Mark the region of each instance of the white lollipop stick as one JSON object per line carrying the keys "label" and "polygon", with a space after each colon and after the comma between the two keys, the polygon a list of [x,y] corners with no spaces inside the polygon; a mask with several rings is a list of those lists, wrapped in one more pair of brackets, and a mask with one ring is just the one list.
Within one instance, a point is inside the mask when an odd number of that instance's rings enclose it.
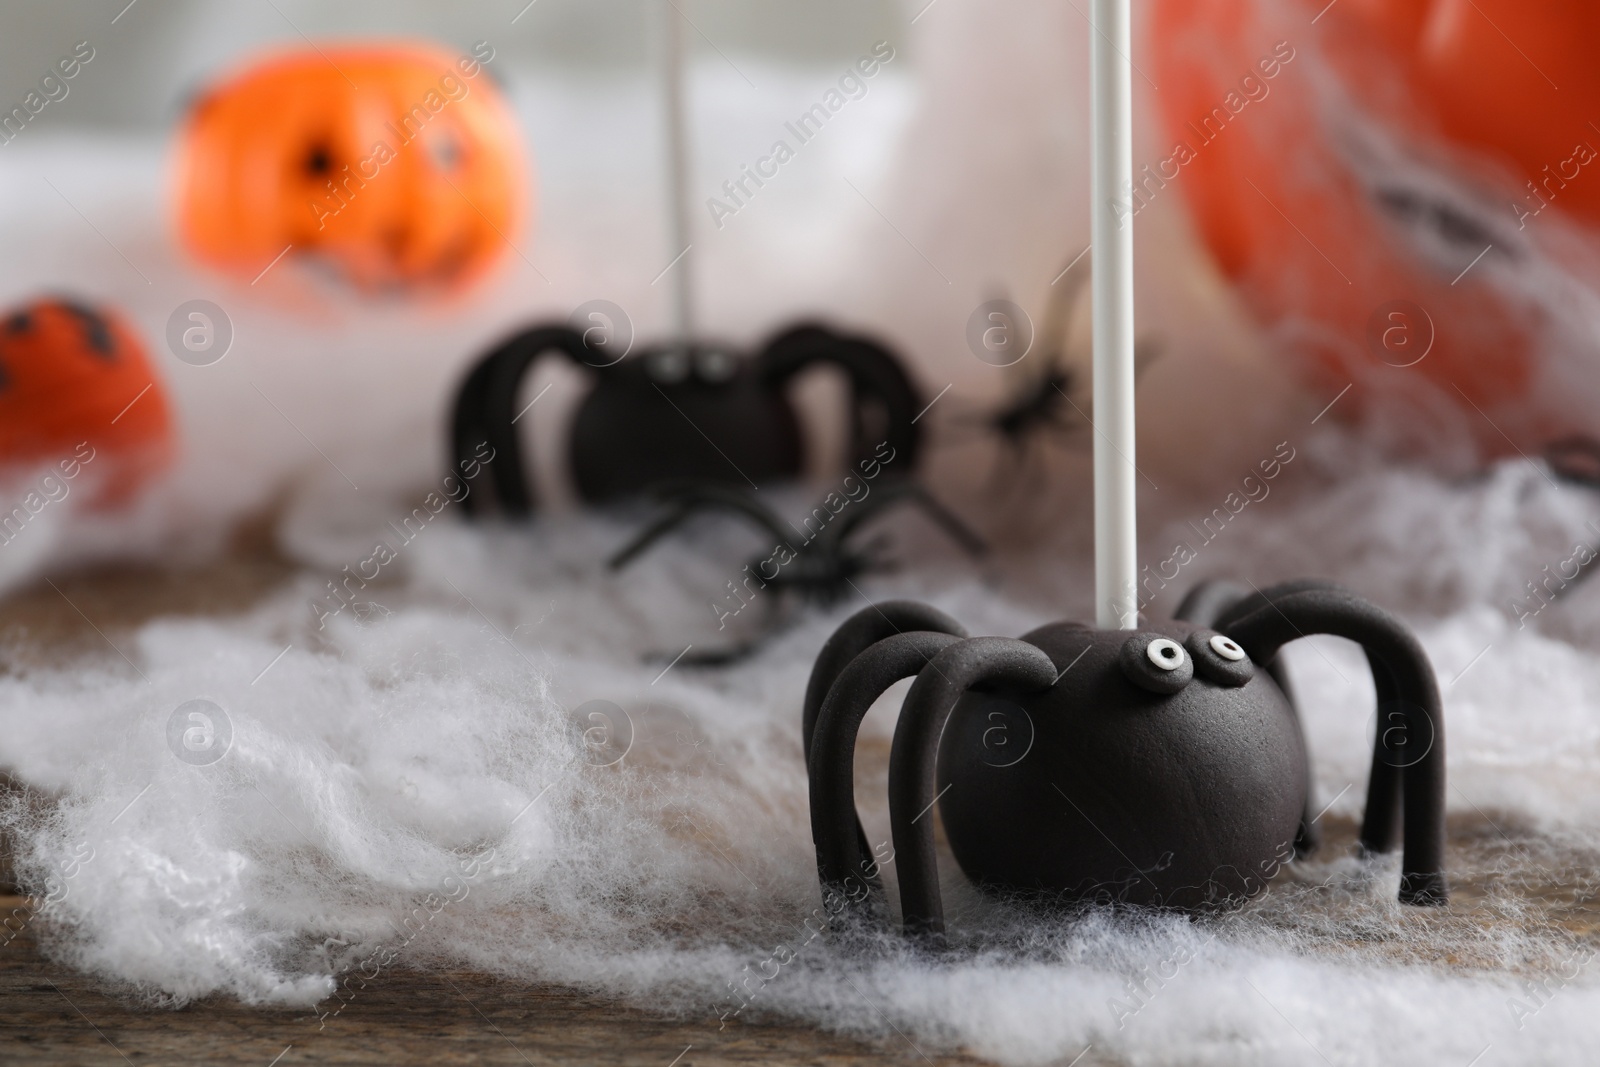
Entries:
{"label": "white lollipop stick", "polygon": [[682,18],[669,0],[661,4],[662,31],[662,67],[666,146],[664,183],[669,200],[668,211],[671,227],[672,256],[679,257],[669,269],[673,276],[674,326],[678,342],[686,347],[694,336],[693,307],[690,263],[686,255],[692,241],[688,202],[689,167],[687,130],[686,126]]}
{"label": "white lollipop stick", "polygon": [[1131,56],[1130,0],[1093,0],[1093,29],[1091,33],[1092,207],[1091,239],[1095,259],[1092,285],[1093,323],[1094,497],[1096,626],[1106,629],[1137,627],[1136,496],[1134,384],[1133,246],[1131,216],[1125,211],[1120,219],[1112,204],[1125,196],[1132,183]]}

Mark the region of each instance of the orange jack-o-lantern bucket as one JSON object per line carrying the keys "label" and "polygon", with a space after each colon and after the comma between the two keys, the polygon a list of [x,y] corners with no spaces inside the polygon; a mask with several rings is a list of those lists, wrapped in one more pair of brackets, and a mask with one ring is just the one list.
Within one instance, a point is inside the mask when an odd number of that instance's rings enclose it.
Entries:
{"label": "orange jack-o-lantern bucket", "polygon": [[138,338],[119,317],[67,300],[45,299],[15,310],[0,319],[0,479],[26,478],[40,472],[76,478],[95,486],[95,499],[106,505],[126,500],[166,464],[172,452],[172,422],[165,393]]}
{"label": "orange jack-o-lantern bucket", "polygon": [[459,283],[476,277],[502,256],[520,225],[529,184],[516,120],[486,70],[494,49],[482,44],[460,57],[428,44],[322,46],[278,54],[252,64],[206,90],[192,107],[182,132],[176,189],[179,224],[184,243],[200,258],[246,277],[258,276],[282,254],[323,256],[364,288]]}
{"label": "orange jack-o-lantern bucket", "polygon": [[[1338,415],[1385,403],[1414,414],[1429,409],[1465,427],[1490,452],[1537,445],[1583,418],[1582,407],[1551,384],[1551,323],[1563,310],[1529,283],[1531,262],[1561,264],[1557,245],[1590,242],[1600,209],[1600,83],[1600,67],[1589,53],[1600,36],[1600,7],[1589,0],[1554,0],[1533,6],[1510,0],[1157,0],[1152,17],[1153,78],[1174,156],[1159,163],[1157,176],[1178,183],[1192,206],[1200,233],[1227,277],[1283,346],[1303,356],[1329,394],[1354,384]],[[1140,208],[1156,186],[1143,173],[1133,207]]]}

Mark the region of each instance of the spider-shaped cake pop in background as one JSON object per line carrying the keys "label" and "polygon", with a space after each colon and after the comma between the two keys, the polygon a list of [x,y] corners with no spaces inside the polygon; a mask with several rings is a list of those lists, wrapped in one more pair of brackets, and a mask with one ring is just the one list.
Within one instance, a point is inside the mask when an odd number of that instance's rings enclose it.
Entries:
{"label": "spider-shaped cake pop in background", "polygon": [[944,933],[933,821],[922,817],[937,803],[951,851],[967,876],[985,889],[1069,904],[1102,902],[1193,911],[1239,904],[1257,893],[1305,840],[1309,766],[1299,722],[1290,700],[1265,669],[1285,643],[1314,633],[1335,634],[1361,643],[1371,663],[1383,729],[1379,733],[1361,843],[1372,854],[1391,849],[1397,808],[1403,812],[1402,903],[1428,905],[1445,903],[1443,722],[1437,685],[1426,655],[1406,627],[1387,611],[1331,583],[1302,580],[1233,600],[1224,588],[1200,589],[1189,600],[1195,617],[1119,631],[1059,621],[1018,638],[968,637],[956,621],[929,606],[895,601],[866,608],[843,623],[818,656],[805,696],[802,728],[810,785],[812,830],[825,902],[865,917],[883,916],[873,854],[867,851],[854,803],[853,762],[857,730],[870,707],[897,680],[915,676],[894,732],[889,771],[889,803],[903,924],[908,933]]}
{"label": "spider-shaped cake pop in background", "polygon": [[[579,498],[592,504],[636,496],[673,483],[753,485],[799,478],[806,450],[798,415],[788,392],[797,375],[816,366],[831,366],[848,380],[848,463],[869,462],[878,442],[886,442],[897,457],[897,471],[913,471],[920,441],[921,396],[900,358],[871,336],[805,321],[782,330],[754,354],[705,338],[695,326],[692,258],[671,271],[673,331],[661,342],[632,354],[631,324],[620,329],[627,317],[614,304],[575,323],[547,323],[516,334],[482,357],[464,380],[456,396],[451,442],[453,466],[470,465],[487,453],[493,493],[468,496],[467,513],[479,513],[487,496],[513,517],[534,509],[534,488],[518,444],[516,424],[533,404],[518,405],[518,388],[536,361],[547,355],[564,354],[592,382],[573,419],[567,459]],[[689,180],[691,159],[681,19],[663,8],[662,40],[664,175],[674,265],[695,241]]]}
{"label": "spider-shaped cake pop in background", "polygon": [[[518,410],[518,388],[537,361],[546,356],[563,355],[593,380],[574,417],[566,458],[579,496],[591,505],[635,496],[675,483],[723,484],[796,479],[802,472],[805,448],[799,420],[787,388],[802,371],[822,364],[841,370],[848,380],[851,461],[869,462],[878,442],[887,442],[902,469],[914,467],[921,435],[915,420],[920,394],[890,350],[870,338],[807,323],[783,331],[753,357],[729,347],[702,343],[670,343],[638,353],[612,352],[604,339],[588,337],[565,324],[538,326],[511,337],[479,360],[457,391],[452,432],[453,462],[463,465],[490,454],[491,499],[513,518],[533,513],[537,496],[520,447],[516,425],[531,403]],[[466,499],[468,514],[482,514],[484,501],[477,492]]]}
{"label": "spider-shaped cake pop in background", "polygon": [[860,592],[856,578],[894,569],[886,553],[888,538],[883,534],[858,545],[857,535],[867,523],[899,504],[916,507],[971,556],[981,555],[986,549],[983,541],[920,485],[903,479],[865,487],[864,496],[830,494],[795,527],[743,488],[707,485],[681,485],[663,492],[664,511],[609,559],[612,570],[622,569],[660,539],[698,513],[711,510],[728,511],[750,520],[771,539],[772,550],[754,557],[718,594],[725,606],[717,609],[719,629],[752,602],[762,602],[763,620],[757,635],[727,647],[685,654],[679,662],[703,666],[725,665],[747,656],[784,626],[780,613],[786,598],[825,608]]}

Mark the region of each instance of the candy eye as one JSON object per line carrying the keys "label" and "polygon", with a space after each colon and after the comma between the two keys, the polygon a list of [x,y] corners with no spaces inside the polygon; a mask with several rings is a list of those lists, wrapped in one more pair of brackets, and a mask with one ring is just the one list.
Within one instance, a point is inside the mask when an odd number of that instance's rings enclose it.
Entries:
{"label": "candy eye", "polygon": [[1151,692],[1170,695],[1183,689],[1193,679],[1194,667],[1192,658],[1178,642],[1159,634],[1145,632],[1132,635],[1124,644],[1119,655],[1119,664],[1124,675],[1134,684]]}
{"label": "candy eye", "polygon": [[696,359],[696,371],[699,377],[708,382],[718,383],[726,381],[733,377],[737,369],[735,358],[732,354],[718,349],[711,349],[700,353]]}
{"label": "candy eye", "polygon": [[681,382],[687,378],[690,372],[690,362],[687,353],[680,349],[674,349],[656,353],[647,359],[647,368],[651,377],[657,381],[669,384]]}
{"label": "candy eye", "polygon": [[1232,640],[1221,634],[1216,634],[1211,637],[1208,643],[1210,648],[1225,659],[1237,662],[1245,659],[1246,655],[1242,647]]}
{"label": "candy eye", "polygon": [[1159,668],[1166,671],[1176,670],[1183,665],[1185,656],[1182,647],[1170,639],[1162,638],[1151,642],[1146,647],[1146,654],[1150,661]]}
{"label": "candy eye", "polygon": [[1254,666],[1245,650],[1234,640],[1222,634],[1205,630],[1198,630],[1187,636],[1186,645],[1198,673],[1207,680],[1226,687],[1239,687],[1249,682],[1254,673]]}

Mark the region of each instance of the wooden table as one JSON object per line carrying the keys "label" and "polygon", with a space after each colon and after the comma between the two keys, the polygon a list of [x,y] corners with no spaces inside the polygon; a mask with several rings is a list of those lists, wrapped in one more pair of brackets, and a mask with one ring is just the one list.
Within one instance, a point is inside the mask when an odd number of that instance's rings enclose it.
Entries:
{"label": "wooden table", "polygon": [[[765,1063],[845,1065],[889,1060],[921,1064],[977,1064],[985,1061],[918,1052],[908,1040],[860,1042],[795,1025],[749,1025],[735,1021],[719,1033],[715,1019],[674,1020],[655,1017],[570,990],[522,986],[475,974],[396,971],[322,1029],[309,1011],[248,1007],[218,998],[177,1010],[147,1006],[43,955],[30,927],[0,949],[0,1063],[70,1064],[191,1063],[289,1067],[304,1063],[393,1065],[518,1064],[653,1064],[657,1067]],[[105,653],[106,642],[154,617],[175,614],[225,614],[245,610],[292,575],[296,568],[275,551],[268,520],[245,526],[224,558],[183,571],[121,566],[53,576],[0,599],[0,641],[11,648],[19,638],[23,662],[45,664],[69,655]],[[28,903],[23,898],[0,896],[0,916]]]}
{"label": "wooden table", "polygon": [[[48,1065],[204,1064],[292,1067],[299,1064],[399,1065],[655,1065],[659,1067],[747,1064],[847,1065],[886,1062],[947,1065],[982,1063],[966,1057],[920,1055],[905,1039],[879,1044],[858,1042],[798,1026],[732,1024],[719,1033],[714,1019],[673,1020],[656,1018],[570,991],[517,985],[474,974],[393,972],[320,1028],[317,1016],[304,1010],[262,1009],[215,998],[177,1010],[142,1006],[43,956],[27,926],[0,953],[0,1062]],[[20,898],[0,898],[0,915],[26,903]]]}
{"label": "wooden table", "polygon": [[[733,1023],[719,1033],[714,1019],[663,1019],[572,990],[521,985],[476,974],[396,971],[324,1027],[306,1010],[255,1008],[216,998],[178,1010],[149,1006],[43,955],[30,927],[0,949],[0,1063],[80,1064],[203,1063],[290,1067],[294,1064],[643,1064],[661,1067],[755,1063],[839,1065],[886,1061],[922,1064],[977,1064],[985,1061],[916,1048],[907,1037],[864,1043],[799,1025]],[[13,648],[20,637],[22,660],[47,664],[73,654],[105,651],[105,644],[150,618],[173,614],[224,614],[245,610],[296,570],[273,550],[269,522],[248,526],[226,557],[183,572],[123,567],[54,576],[0,600],[0,644]],[[1551,856],[1553,846],[1500,812],[1480,812],[1450,818],[1448,853],[1453,895],[1447,922],[1486,929],[1507,926],[1546,930],[1593,946],[1600,938],[1600,864],[1594,856]],[[1440,944],[1434,966],[1463,971],[1499,970],[1505,964],[1494,954],[1469,959]],[[1329,818],[1326,847],[1337,850],[1353,846],[1355,825]],[[1531,912],[1495,903],[1513,878],[1517,900],[1536,903]],[[0,896],[0,916],[27,902]],[[1329,950],[1384,951],[1352,941]],[[1110,1063],[1095,1051],[1076,1067]]]}

